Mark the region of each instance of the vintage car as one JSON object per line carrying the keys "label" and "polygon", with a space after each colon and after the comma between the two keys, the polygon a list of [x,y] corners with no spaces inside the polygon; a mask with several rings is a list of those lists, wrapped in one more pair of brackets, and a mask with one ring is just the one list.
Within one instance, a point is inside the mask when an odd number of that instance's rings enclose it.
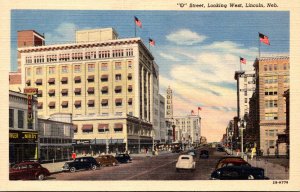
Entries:
{"label": "vintage car", "polygon": [[62,168],[63,171],[67,171],[74,172],[77,170],[84,169],[90,169],[95,170],[100,166],[98,162],[92,157],[79,157],[81,158],[76,158],[74,161],[66,162]]}
{"label": "vintage car", "polygon": [[31,180],[29,179],[43,180],[48,176],[50,176],[50,173],[48,169],[43,167],[40,163],[36,162],[28,161],[30,162],[22,162],[14,165],[9,171],[9,179],[12,180]]}
{"label": "vintage car", "polygon": [[176,171],[178,171],[182,169],[188,169],[192,171],[194,171],[196,166],[196,163],[192,155],[180,155],[177,161],[176,166]]}
{"label": "vintage car", "polygon": [[205,159],[209,158],[209,151],[207,150],[201,150],[199,156],[199,158],[205,158]]}
{"label": "vintage car", "polygon": [[114,166],[118,164],[118,162],[114,156],[110,155],[101,155],[95,158],[96,160],[100,165],[101,166]]}
{"label": "vintage car", "polygon": [[231,156],[233,157],[224,157],[220,159],[216,165],[215,169],[217,169],[228,166],[246,166],[251,167],[251,165],[242,158],[240,157]]}
{"label": "vintage car", "polygon": [[270,178],[265,177],[264,174],[264,169],[256,167],[242,166],[230,166],[226,167],[223,167],[212,172],[211,177],[210,179],[215,180],[251,180],[255,179],[259,180],[268,179]]}
{"label": "vintage car", "polygon": [[122,154],[117,154],[115,157],[116,160],[120,163],[125,163],[132,162],[132,159],[128,154],[124,153],[120,153]]}

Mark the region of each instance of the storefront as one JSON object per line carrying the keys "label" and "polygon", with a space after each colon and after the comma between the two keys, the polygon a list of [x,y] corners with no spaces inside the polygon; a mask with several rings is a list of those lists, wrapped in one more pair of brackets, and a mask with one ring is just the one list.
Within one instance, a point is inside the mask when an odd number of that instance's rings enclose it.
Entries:
{"label": "storefront", "polygon": [[37,160],[38,158],[38,132],[36,131],[30,131],[26,130],[26,131],[13,130],[9,130],[9,162],[12,163],[16,163],[24,161],[33,160]]}

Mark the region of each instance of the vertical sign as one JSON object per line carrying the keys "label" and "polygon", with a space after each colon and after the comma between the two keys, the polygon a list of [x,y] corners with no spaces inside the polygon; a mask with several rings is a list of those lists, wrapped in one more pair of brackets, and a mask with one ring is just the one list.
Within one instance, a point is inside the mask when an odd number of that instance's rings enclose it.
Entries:
{"label": "vertical sign", "polygon": [[38,90],[37,88],[33,88],[27,87],[28,88],[24,88],[24,93],[27,94],[28,98],[27,102],[28,106],[27,117],[28,127],[30,128],[32,127],[33,117],[33,108],[32,110],[33,102],[33,95],[37,94]]}

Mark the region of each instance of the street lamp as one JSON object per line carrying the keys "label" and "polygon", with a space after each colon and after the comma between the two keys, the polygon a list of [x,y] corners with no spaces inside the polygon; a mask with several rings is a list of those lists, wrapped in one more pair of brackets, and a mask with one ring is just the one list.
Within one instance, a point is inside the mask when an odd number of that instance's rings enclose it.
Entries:
{"label": "street lamp", "polygon": [[246,123],[247,124],[245,120],[242,120],[238,121],[238,126],[240,130],[241,138],[241,153],[242,159],[244,157],[243,144],[243,131],[246,127]]}

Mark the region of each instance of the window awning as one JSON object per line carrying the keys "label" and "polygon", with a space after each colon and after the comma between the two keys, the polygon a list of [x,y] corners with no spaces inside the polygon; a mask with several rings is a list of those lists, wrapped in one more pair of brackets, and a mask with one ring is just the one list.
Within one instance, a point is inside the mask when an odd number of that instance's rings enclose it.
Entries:
{"label": "window awning", "polygon": [[31,82],[31,80],[27,80],[26,83],[26,84],[30,84]]}
{"label": "window awning", "polygon": [[76,81],[80,81],[81,79],[81,77],[79,76],[75,76],[74,80]]}
{"label": "window awning", "polygon": [[110,124],[98,124],[98,129],[108,129],[109,125]]}
{"label": "window awning", "polygon": [[115,123],[114,126],[115,129],[119,129],[123,128],[123,124],[121,123]]}
{"label": "window awning", "polygon": [[117,91],[121,90],[123,88],[120,86],[116,86],[115,89]]}
{"label": "window awning", "polygon": [[67,82],[68,81],[68,77],[62,77],[61,82]]}
{"label": "window awning", "polygon": [[42,84],[42,79],[36,79],[35,83],[38,84]]}
{"label": "window awning", "polygon": [[43,106],[43,102],[38,102],[37,106],[38,108],[42,108]]}
{"label": "window awning", "polygon": [[62,89],[61,93],[63,94],[67,94],[68,93],[68,89]]}
{"label": "window awning", "polygon": [[129,73],[128,76],[130,78],[132,78],[132,73]]}
{"label": "window awning", "polygon": [[87,79],[88,80],[94,80],[94,75],[89,75]]}
{"label": "window awning", "polygon": [[108,99],[102,99],[101,104],[107,104],[108,103]]}
{"label": "window awning", "polygon": [[104,88],[103,86],[101,90],[103,91],[107,91],[108,90],[108,86],[104,86]]}
{"label": "window awning", "polygon": [[63,101],[61,105],[62,106],[68,106],[68,101]]}
{"label": "window awning", "polygon": [[51,107],[55,107],[55,102],[53,101],[51,102],[50,102],[48,106]]}
{"label": "window awning", "polygon": [[74,105],[78,105],[76,106],[81,105],[81,100],[75,100]]}
{"label": "window awning", "polygon": [[87,91],[89,93],[93,93],[94,91],[94,87],[89,87]]}
{"label": "window awning", "polygon": [[75,88],[74,92],[77,93],[81,93],[81,88]]}
{"label": "window awning", "polygon": [[48,83],[55,83],[55,78],[49,78]]}
{"label": "window awning", "polygon": [[114,100],[116,101],[114,102],[118,103],[122,102],[122,99],[120,98],[118,98]]}
{"label": "window awning", "polygon": [[82,129],[84,131],[92,131],[93,129],[93,124],[83,124]]}
{"label": "window awning", "polygon": [[43,91],[42,90],[38,90],[38,95],[42,95]]}
{"label": "window awning", "polygon": [[75,125],[73,125],[73,130],[76,132],[78,129],[78,125],[73,124]]}
{"label": "window awning", "polygon": [[128,101],[130,103],[132,103],[132,98],[129,98]]}
{"label": "window awning", "polygon": [[48,92],[48,94],[54,94],[55,93],[55,89],[50,89]]}
{"label": "window awning", "polygon": [[101,76],[101,79],[108,79],[108,75],[105,74]]}
{"label": "window awning", "polygon": [[88,100],[88,105],[94,105],[94,100]]}
{"label": "window awning", "polygon": [[128,89],[131,90],[132,90],[132,85],[128,85]]}

